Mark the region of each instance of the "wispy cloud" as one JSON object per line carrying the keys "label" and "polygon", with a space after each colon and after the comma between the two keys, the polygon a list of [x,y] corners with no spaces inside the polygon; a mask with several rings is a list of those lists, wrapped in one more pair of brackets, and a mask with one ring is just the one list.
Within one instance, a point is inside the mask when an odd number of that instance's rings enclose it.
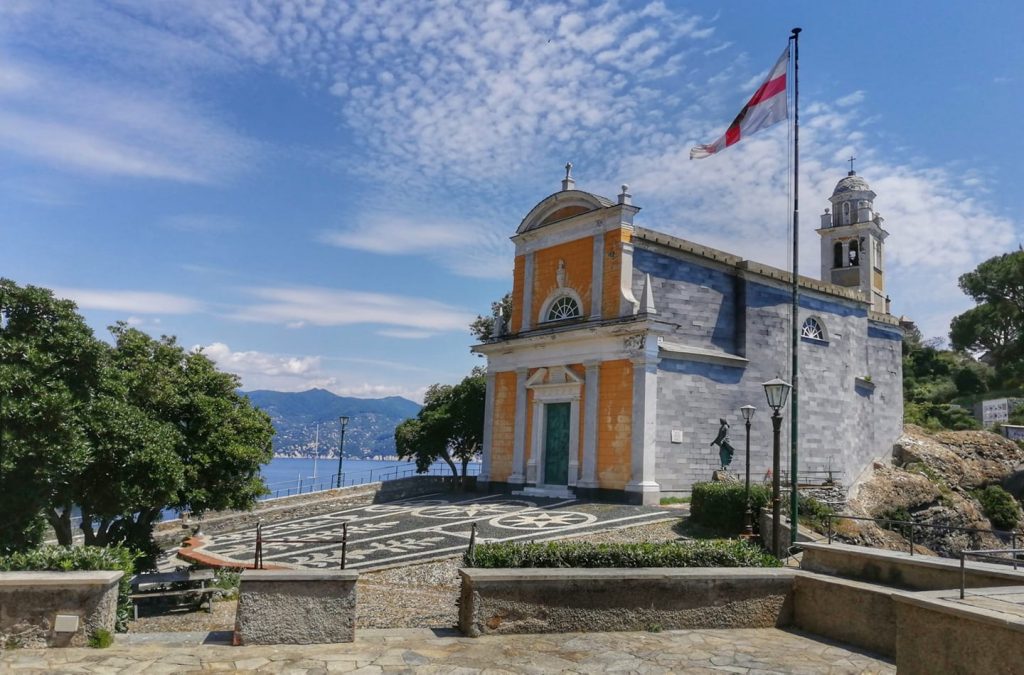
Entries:
{"label": "wispy cloud", "polygon": [[159,292],[123,290],[76,288],[57,287],[53,289],[56,296],[72,299],[82,309],[113,311],[129,314],[168,314],[177,315],[195,313],[203,310],[203,305],[200,301],[184,296]]}
{"label": "wispy cloud", "polygon": [[178,231],[194,233],[222,233],[234,231],[241,228],[241,224],[235,217],[213,214],[193,213],[195,214],[180,214],[166,217],[160,223],[165,227]]}
{"label": "wispy cloud", "polygon": [[240,320],[284,325],[299,321],[316,326],[339,326],[363,324],[374,324],[430,331],[466,331],[474,315],[467,311],[431,299],[388,294],[313,287],[289,288],[252,288],[246,292],[258,300],[236,311],[232,317]]}

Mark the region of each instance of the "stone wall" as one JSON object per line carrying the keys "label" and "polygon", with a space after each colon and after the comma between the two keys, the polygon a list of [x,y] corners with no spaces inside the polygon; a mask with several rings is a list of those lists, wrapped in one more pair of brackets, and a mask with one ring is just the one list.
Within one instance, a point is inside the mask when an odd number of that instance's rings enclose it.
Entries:
{"label": "stone wall", "polygon": [[318,570],[245,570],[241,578],[236,618],[235,643],[243,645],[270,644],[306,644],[350,642],[354,640],[356,610],[356,585],[358,573],[350,571]]}
{"label": "stone wall", "polygon": [[[81,647],[87,645],[89,637],[101,629],[114,634],[118,593],[118,582],[124,574],[119,571],[60,572],[0,572],[0,648],[29,647]],[[55,631],[57,615],[77,617],[77,629],[72,631]]]}
{"label": "stone wall", "polygon": [[870,650],[890,657],[896,655],[896,611],[892,597],[893,589],[865,583],[802,572],[794,578],[794,625],[798,628],[835,640]]}
{"label": "stone wall", "polygon": [[792,618],[791,593],[794,571],[787,569],[657,569],[463,569],[459,626],[466,635],[595,631],[630,631],[660,629],[766,627],[788,625]]}

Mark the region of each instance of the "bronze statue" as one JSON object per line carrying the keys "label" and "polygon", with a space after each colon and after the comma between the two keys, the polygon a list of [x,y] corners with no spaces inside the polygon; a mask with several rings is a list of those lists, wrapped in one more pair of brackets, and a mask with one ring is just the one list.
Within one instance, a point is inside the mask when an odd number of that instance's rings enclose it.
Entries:
{"label": "bronze statue", "polygon": [[720,428],[715,439],[710,445],[718,445],[720,449],[721,470],[726,470],[731,463],[735,451],[730,442],[729,437],[729,425],[724,418],[720,418]]}

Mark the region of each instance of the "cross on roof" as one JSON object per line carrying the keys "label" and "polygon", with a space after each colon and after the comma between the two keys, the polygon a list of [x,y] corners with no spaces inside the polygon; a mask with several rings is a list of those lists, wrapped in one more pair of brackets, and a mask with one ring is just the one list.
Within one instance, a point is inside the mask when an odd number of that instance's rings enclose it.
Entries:
{"label": "cross on roof", "polygon": [[854,175],[853,163],[857,158],[851,155],[851,157],[846,161],[849,161],[850,165],[850,175]]}

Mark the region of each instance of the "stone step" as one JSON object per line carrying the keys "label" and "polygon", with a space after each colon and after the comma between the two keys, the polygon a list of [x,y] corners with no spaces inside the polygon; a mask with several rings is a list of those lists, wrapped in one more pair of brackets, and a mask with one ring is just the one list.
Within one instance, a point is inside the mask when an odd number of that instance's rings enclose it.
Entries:
{"label": "stone step", "polygon": [[547,486],[543,487],[525,487],[524,489],[511,493],[515,496],[540,497],[567,499],[575,499],[575,494],[566,486]]}

